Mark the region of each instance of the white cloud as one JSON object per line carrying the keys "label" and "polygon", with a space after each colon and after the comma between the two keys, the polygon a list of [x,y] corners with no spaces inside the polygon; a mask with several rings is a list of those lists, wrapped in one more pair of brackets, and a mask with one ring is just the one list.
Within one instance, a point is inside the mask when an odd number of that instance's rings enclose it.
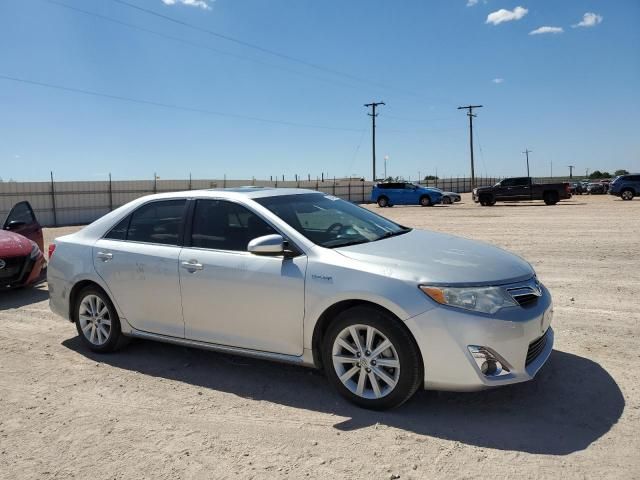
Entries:
{"label": "white cloud", "polygon": [[588,12],[583,15],[583,19],[577,24],[572,25],[573,28],[582,27],[593,27],[599,24],[604,20],[602,16],[592,12]]}
{"label": "white cloud", "polygon": [[211,6],[209,4],[214,0],[161,0],[166,5],[172,5],[181,4],[194,7],[200,8],[206,10],[211,10]]}
{"label": "white cloud", "polygon": [[491,81],[495,84],[500,84],[504,83],[504,79],[502,78],[495,78]]}
{"label": "white cloud", "polygon": [[512,11],[505,9],[501,9],[496,11],[489,14],[486,21],[487,24],[490,23],[494,25],[497,25],[501,23],[510,21],[519,20],[525,16],[528,12],[528,9],[518,6]]}
{"label": "white cloud", "polygon": [[466,6],[468,7],[472,7],[478,4],[479,0],[468,0]]}
{"label": "white cloud", "polygon": [[562,27],[543,26],[530,32],[529,31],[529,35],[550,34],[556,34],[563,33],[564,31]]}

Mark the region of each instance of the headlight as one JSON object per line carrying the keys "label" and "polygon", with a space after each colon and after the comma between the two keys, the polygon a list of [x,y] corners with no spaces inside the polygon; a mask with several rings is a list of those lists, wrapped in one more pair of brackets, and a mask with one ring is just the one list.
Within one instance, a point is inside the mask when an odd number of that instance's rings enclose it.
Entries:
{"label": "headlight", "polygon": [[30,242],[32,243],[32,249],[30,253],[30,258],[32,259],[36,259],[38,256],[40,252],[38,245],[34,242]]}
{"label": "headlight", "polygon": [[512,298],[500,287],[444,287],[426,286],[422,285],[419,288],[432,299],[438,303],[464,309],[469,310],[492,314],[506,307],[516,306],[519,304]]}

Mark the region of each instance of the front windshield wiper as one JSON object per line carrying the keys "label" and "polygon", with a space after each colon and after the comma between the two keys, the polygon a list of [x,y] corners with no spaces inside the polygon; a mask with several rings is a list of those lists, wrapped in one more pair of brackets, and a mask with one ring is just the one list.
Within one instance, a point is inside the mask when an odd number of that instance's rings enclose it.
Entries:
{"label": "front windshield wiper", "polygon": [[327,248],[338,248],[355,245],[371,242],[367,239],[361,239],[359,240],[355,240],[337,244],[335,245],[324,245],[326,249]]}
{"label": "front windshield wiper", "polygon": [[386,232],[380,237],[377,240],[388,238],[404,234],[409,232],[413,229],[409,228],[405,228],[405,229],[399,231],[393,232],[390,231]]}

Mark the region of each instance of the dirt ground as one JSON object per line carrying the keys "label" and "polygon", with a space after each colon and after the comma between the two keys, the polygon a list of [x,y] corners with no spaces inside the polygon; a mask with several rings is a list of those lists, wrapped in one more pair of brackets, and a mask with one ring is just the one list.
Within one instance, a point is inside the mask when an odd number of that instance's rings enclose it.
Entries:
{"label": "dirt ground", "polygon": [[[80,345],[73,325],[53,315],[48,309],[46,283],[37,288],[0,293],[0,478],[159,479],[198,478],[334,478],[339,479],[510,478],[640,478],[640,198],[628,203],[608,196],[579,196],[550,208],[538,202],[478,207],[465,195],[461,204],[429,208],[397,207],[377,211],[405,225],[447,232],[494,243],[522,255],[531,262],[554,296],[556,345],[549,362],[532,382],[485,392],[464,394],[420,392],[408,403],[395,411],[379,413],[357,409],[339,398],[320,373],[306,369],[138,340],[117,354],[94,355]],[[48,241],[72,229],[48,229]]]}

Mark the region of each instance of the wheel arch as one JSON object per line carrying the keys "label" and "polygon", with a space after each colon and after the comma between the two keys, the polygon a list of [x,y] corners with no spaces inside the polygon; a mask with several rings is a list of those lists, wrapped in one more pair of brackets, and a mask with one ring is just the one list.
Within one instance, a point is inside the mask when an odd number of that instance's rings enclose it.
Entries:
{"label": "wheel arch", "polygon": [[[85,288],[90,286],[98,288],[101,291],[110,299],[112,304],[115,306],[113,299],[109,293],[104,287],[94,280],[90,279],[83,279],[76,282],[70,290],[69,295],[69,318],[72,322],[76,321],[74,313],[76,303],[78,294]],[[117,306],[116,309],[117,312]]]}
{"label": "wheel arch", "polygon": [[405,330],[416,345],[421,361],[423,362],[421,349],[415,337],[404,321],[394,312],[377,303],[368,300],[360,299],[348,299],[339,301],[326,308],[319,317],[315,324],[312,337],[312,352],[314,365],[319,369],[323,369],[321,348],[324,336],[330,325],[339,314],[351,308],[358,306],[366,306],[383,312],[393,318]]}

